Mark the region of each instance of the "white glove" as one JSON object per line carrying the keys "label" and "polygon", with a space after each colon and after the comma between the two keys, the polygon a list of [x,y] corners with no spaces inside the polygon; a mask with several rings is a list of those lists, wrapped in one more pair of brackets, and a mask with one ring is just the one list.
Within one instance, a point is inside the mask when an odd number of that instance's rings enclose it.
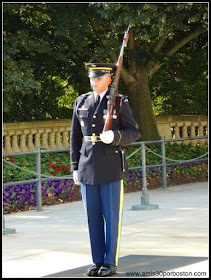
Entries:
{"label": "white glove", "polygon": [[114,132],[111,130],[104,132],[100,134],[100,138],[103,143],[108,144],[112,143],[114,139]]}
{"label": "white glove", "polygon": [[74,170],[73,173],[73,178],[74,182],[76,185],[80,185],[80,183],[78,179],[78,170]]}

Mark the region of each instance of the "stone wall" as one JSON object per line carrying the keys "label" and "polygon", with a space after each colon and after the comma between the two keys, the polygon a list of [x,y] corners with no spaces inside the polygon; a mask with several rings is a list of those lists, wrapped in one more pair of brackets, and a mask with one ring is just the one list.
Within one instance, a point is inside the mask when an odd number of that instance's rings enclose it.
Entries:
{"label": "stone wall", "polygon": [[[40,144],[42,149],[48,149],[69,148],[69,138],[71,123],[71,119],[64,119],[62,120],[36,121],[34,122],[25,122],[3,123],[3,153],[22,152],[35,150],[35,145]],[[164,135],[166,139],[174,139],[208,135],[208,116],[156,116],[156,120],[158,129],[160,135]],[[176,142],[179,143],[186,144],[190,143],[194,145],[199,144],[201,145],[208,142],[208,139],[200,139],[198,140],[189,140]]]}

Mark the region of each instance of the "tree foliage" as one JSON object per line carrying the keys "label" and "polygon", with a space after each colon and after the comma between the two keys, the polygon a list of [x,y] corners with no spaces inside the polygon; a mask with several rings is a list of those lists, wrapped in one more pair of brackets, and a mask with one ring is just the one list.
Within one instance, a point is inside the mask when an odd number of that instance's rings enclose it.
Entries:
{"label": "tree foliage", "polygon": [[19,121],[36,119],[37,120],[45,119],[46,117],[57,118],[71,118],[70,110],[66,106],[58,107],[58,99],[63,97],[71,92],[69,104],[73,103],[78,93],[72,90],[70,79],[73,73],[74,63],[66,57],[64,51],[62,44],[52,33],[52,27],[50,23],[50,17],[44,12],[38,10],[27,4],[4,4],[4,117],[5,121]]}
{"label": "tree foliage", "polygon": [[197,42],[197,47],[195,42],[190,42],[188,47],[184,51],[183,53],[179,53],[174,56],[168,64],[164,65],[160,70],[156,72],[150,84],[150,89],[152,97],[153,106],[155,115],[195,115],[193,114],[202,115],[208,115],[208,89],[207,85],[208,81],[208,72],[207,41],[203,42]]}
{"label": "tree foliage", "polygon": [[[200,78],[205,97],[207,82],[202,73],[206,72],[206,54],[208,7],[207,3],[48,3],[30,3],[26,4],[12,3],[3,4],[4,10],[4,114],[5,121],[35,119],[43,119],[49,116],[53,118],[64,118],[69,117],[76,95],[89,91],[89,82],[87,76],[86,62],[116,62],[124,34],[129,22],[131,26],[128,46],[125,50],[124,61],[119,88],[120,93],[127,94],[143,139],[156,139],[158,135],[153,115],[152,100],[154,100],[154,113],[158,106],[164,107],[158,112],[162,114],[173,113],[174,101],[177,105],[180,95],[181,99],[176,113],[180,113],[179,108],[184,103],[188,96],[197,96],[196,87],[200,88]],[[199,67],[192,58],[196,53],[196,49],[201,47],[204,51],[198,50],[203,57]],[[180,77],[171,75],[175,64]],[[198,85],[194,88],[188,81],[195,81],[198,76]],[[189,112],[195,101],[190,101]],[[174,93],[178,96],[178,100],[172,98]],[[165,79],[170,82],[165,86]],[[199,106],[195,113],[201,111]],[[185,69],[192,67],[191,72]],[[15,108],[17,114],[12,113]]]}

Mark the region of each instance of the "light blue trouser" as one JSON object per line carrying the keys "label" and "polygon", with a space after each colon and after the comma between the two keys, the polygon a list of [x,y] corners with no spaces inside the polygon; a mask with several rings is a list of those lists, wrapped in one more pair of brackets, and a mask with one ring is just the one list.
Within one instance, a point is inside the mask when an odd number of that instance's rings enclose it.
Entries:
{"label": "light blue trouser", "polygon": [[83,200],[87,213],[89,231],[92,254],[93,262],[96,263],[100,263],[109,264],[117,266],[118,265],[119,249],[120,242],[121,224],[122,219],[123,199],[123,180],[105,184],[94,185],[90,185],[81,183],[81,191]]}

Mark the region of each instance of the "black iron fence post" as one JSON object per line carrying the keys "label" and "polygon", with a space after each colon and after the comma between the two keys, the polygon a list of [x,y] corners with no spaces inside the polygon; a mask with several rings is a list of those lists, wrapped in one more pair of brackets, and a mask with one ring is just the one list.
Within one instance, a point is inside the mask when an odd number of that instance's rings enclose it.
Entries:
{"label": "black iron fence post", "polygon": [[37,178],[36,187],[36,197],[37,211],[42,211],[42,198],[41,181],[41,155],[40,146],[36,144],[35,149],[37,151],[36,156],[36,180]]}
{"label": "black iron fence post", "polygon": [[149,196],[147,192],[147,188],[146,173],[146,160],[145,147],[145,143],[143,142],[141,142],[142,150],[142,192],[141,201],[141,205],[134,205],[132,206],[132,210],[153,210],[158,209],[159,206],[154,204],[149,204]]}
{"label": "black iron fence post", "polygon": [[149,203],[149,196],[147,192],[147,188],[146,173],[146,156],[145,147],[145,143],[142,142],[141,144],[142,148],[141,155],[142,153],[142,189],[141,204],[144,205],[148,205]]}
{"label": "black iron fence post", "polygon": [[165,142],[165,136],[163,135],[161,135],[161,140],[162,140],[161,144],[161,148],[162,164],[162,186],[163,190],[167,190],[167,176],[166,171],[167,173],[166,168],[166,157]]}

